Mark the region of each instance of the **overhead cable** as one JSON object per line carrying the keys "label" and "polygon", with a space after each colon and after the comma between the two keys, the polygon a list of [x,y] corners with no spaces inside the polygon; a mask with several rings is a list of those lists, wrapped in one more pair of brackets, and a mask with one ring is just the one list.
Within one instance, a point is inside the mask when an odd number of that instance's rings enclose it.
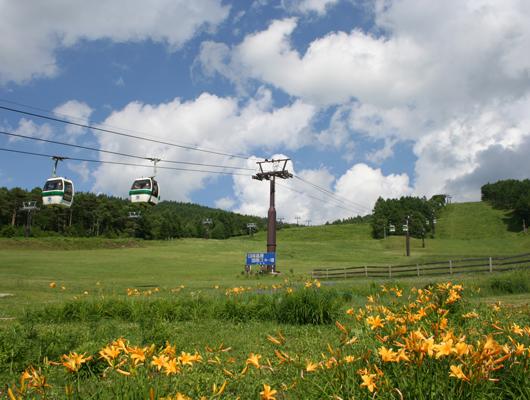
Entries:
{"label": "overhead cable", "polygon": [[350,200],[336,194],[314,183],[302,178],[296,175],[293,177],[310,186],[327,196],[331,199],[341,203],[347,206],[352,207],[366,211],[370,211],[372,210],[368,207],[359,203]]}
{"label": "overhead cable", "polygon": [[[104,160],[100,160],[81,158],[60,156],[63,160],[68,160],[95,163],[108,164],[128,166],[141,167],[153,168],[153,165],[145,165],[129,163],[114,161]],[[251,177],[251,175],[249,174],[225,171],[204,170],[194,169],[190,169],[174,167],[169,167],[157,166],[157,169],[171,170],[192,172],[205,173],[228,175],[246,176]],[[0,151],[30,155],[50,158],[59,157],[59,156],[55,155],[32,152],[12,149],[0,148]]]}
{"label": "overhead cable", "polygon": [[[142,156],[135,155],[119,152],[102,149],[86,146],[69,143],[47,139],[40,138],[3,131],[0,131],[0,134],[8,136],[22,138],[37,141],[65,146],[82,149],[94,151],[137,159],[150,160],[150,158]],[[226,166],[214,164],[210,164],[194,162],[183,161],[167,160],[161,159],[160,162],[164,162],[176,164],[180,164],[200,166],[221,168],[238,170],[242,170],[255,171],[251,168],[240,167],[234,166]]]}
{"label": "overhead cable", "polygon": [[200,147],[180,144],[164,141],[157,139],[125,133],[114,130],[76,122],[64,119],[45,115],[5,106],[0,105],[0,109],[12,112],[34,117],[62,123],[101,132],[150,142],[184,149],[233,158],[246,159],[251,157],[237,154],[232,154],[224,152],[205,149]]}
{"label": "overhead cable", "polygon": [[[307,193],[307,192],[300,191],[298,190],[283,184],[278,183],[277,181],[276,184],[289,190],[297,193],[314,199],[323,202],[327,204],[329,204],[330,203],[326,200],[322,198],[317,197]],[[359,211],[337,204],[333,204],[333,206],[344,210],[350,212],[357,214],[359,214]]]}

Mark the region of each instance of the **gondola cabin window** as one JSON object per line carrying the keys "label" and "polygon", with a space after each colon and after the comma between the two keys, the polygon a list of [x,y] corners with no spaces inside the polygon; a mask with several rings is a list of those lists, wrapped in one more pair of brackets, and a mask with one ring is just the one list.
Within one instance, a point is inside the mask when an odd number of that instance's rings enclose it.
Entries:
{"label": "gondola cabin window", "polygon": [[65,181],[65,186],[63,198],[66,202],[68,202],[72,201],[73,195],[73,186],[71,182]]}
{"label": "gondola cabin window", "polygon": [[63,183],[62,179],[59,179],[55,180],[48,180],[45,184],[43,191],[46,191],[63,190]]}
{"label": "gondola cabin window", "polygon": [[154,179],[153,181],[153,187],[152,196],[157,197],[158,197],[158,185],[156,181]]}
{"label": "gondola cabin window", "polygon": [[144,179],[146,180],[138,180],[134,182],[132,188],[133,190],[140,189],[151,189],[151,183],[149,179]]}

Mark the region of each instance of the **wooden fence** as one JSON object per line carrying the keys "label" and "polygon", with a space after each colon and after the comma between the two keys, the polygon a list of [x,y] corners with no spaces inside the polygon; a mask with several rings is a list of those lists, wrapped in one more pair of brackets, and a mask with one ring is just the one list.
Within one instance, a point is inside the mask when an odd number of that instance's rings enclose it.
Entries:
{"label": "wooden fence", "polygon": [[391,278],[411,277],[416,276],[458,274],[465,273],[498,272],[519,269],[530,268],[530,253],[506,257],[495,257],[471,258],[400,265],[367,265],[354,267],[336,268],[320,268],[312,270],[312,279],[338,279],[370,277]]}

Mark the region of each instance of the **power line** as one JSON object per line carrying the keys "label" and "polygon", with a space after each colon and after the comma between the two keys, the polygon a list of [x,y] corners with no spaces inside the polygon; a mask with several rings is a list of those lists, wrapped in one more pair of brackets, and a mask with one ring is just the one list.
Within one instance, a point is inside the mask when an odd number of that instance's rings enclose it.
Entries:
{"label": "power line", "polygon": [[[22,138],[37,141],[61,145],[76,148],[94,151],[138,159],[148,160],[151,158],[141,156],[118,152],[86,146],[69,143],[47,139],[33,137],[4,131],[0,131],[0,134],[8,136]],[[182,161],[166,160],[160,160],[160,162],[164,162],[176,164],[180,164],[201,166],[221,168],[241,170],[255,171],[251,168],[240,167],[234,166],[225,166],[213,164],[209,164],[193,162]]]}
{"label": "power line", "polygon": [[349,203],[353,206],[358,207],[365,210],[371,211],[372,210],[368,207],[364,205],[348,199],[324,188],[299,176],[293,176],[297,179],[303,182],[312,186],[316,189],[327,194],[334,197],[343,202]]}
{"label": "power line", "polygon": [[[141,167],[145,167],[152,168],[152,165],[145,165],[121,162],[116,161],[100,160],[80,158],[70,157],[61,157],[62,159],[67,160],[86,162],[95,163],[108,164],[128,166]],[[191,169],[172,167],[165,167],[157,166],[158,169],[182,171],[204,173],[245,176],[251,177],[251,174],[246,174],[234,172]],[[0,148],[0,151],[23,154],[28,155],[37,156],[49,158],[58,157],[55,155],[47,154],[25,151],[12,149]]]}
{"label": "power line", "polygon": [[188,150],[198,151],[201,152],[218,155],[225,156],[233,158],[247,159],[251,157],[236,154],[232,154],[219,151],[209,150],[195,146],[191,146],[164,141],[136,135],[119,132],[118,131],[94,126],[83,123],[80,123],[59,118],[36,113],[13,108],[0,105],[0,109],[34,117],[62,123],[106,133],[117,135],[130,138],[176,147]]}
{"label": "power line", "polygon": [[[297,190],[286,185],[281,184],[277,182],[276,184],[289,190],[295,192],[299,194],[304,195],[327,204],[329,204],[329,202],[323,199],[301,191]],[[359,210],[355,210],[336,204],[332,205],[336,207],[352,213],[359,214]]]}
{"label": "power line", "polygon": [[311,186],[315,189],[327,196],[332,200],[341,204],[345,206],[355,208],[357,213],[368,211],[372,211],[367,207],[362,205],[344,198],[328,190],[317,185],[298,176],[293,176],[302,182]]}

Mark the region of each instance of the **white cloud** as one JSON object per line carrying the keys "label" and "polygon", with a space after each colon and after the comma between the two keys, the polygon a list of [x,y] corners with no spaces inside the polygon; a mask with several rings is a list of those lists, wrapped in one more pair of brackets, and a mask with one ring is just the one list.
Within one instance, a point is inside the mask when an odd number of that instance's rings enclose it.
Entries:
{"label": "white cloud", "polygon": [[[30,120],[23,118],[21,118],[16,129],[12,132],[15,134],[32,137],[44,139],[50,139],[53,135],[53,130],[50,125],[46,123],[42,124],[37,124]],[[21,141],[26,139],[14,137],[9,137],[9,142]],[[7,131],[11,131],[8,127]]]}
{"label": "white cloud", "polygon": [[107,39],[115,43],[136,42],[147,40],[166,44],[171,51],[178,49],[184,43],[189,40],[201,29],[213,29],[228,17],[229,7],[222,5],[221,0],[204,0],[191,2],[184,0],[153,0],[148,2],[140,0],[117,0],[112,2],[57,0],[43,2],[35,1],[0,1],[0,52],[2,59],[0,66],[0,85],[12,81],[18,83],[22,83],[36,77],[50,77],[56,75],[60,67],[57,63],[56,55],[57,49],[71,47],[83,40],[91,40]]}
{"label": "white cloud", "polygon": [[[280,108],[275,108],[269,91],[261,89],[255,98],[242,105],[235,98],[225,98],[206,93],[193,100],[183,102],[178,99],[157,105],[152,105],[135,102],[129,104],[121,110],[113,112],[103,123],[108,125],[145,133],[159,140],[191,145],[233,154],[244,154],[256,149],[271,149],[282,147],[296,149],[303,145],[310,134],[310,127],[315,109],[299,100]],[[230,160],[212,155],[159,144],[138,141],[111,135],[97,134],[101,148],[149,157],[158,157],[164,159],[203,163],[241,166],[242,160],[236,159]],[[160,169],[158,174],[161,187],[162,199],[189,201],[192,192],[201,188],[211,179],[216,179],[216,174],[188,173]],[[124,166],[102,165],[94,173],[95,181],[94,190],[120,195],[126,194],[133,179],[141,175],[151,175],[153,170]],[[120,158],[105,155],[105,159],[116,159]],[[181,167],[180,165],[163,164],[164,166]],[[185,168],[199,168],[197,167],[181,166]],[[250,175],[243,178],[250,181]]]}
{"label": "white cloud", "polygon": [[385,176],[380,169],[374,169],[365,164],[356,164],[338,179],[336,186],[336,194],[342,197],[347,198],[357,203],[373,206],[378,197],[389,198],[395,198],[410,194],[412,190],[409,185],[409,177],[405,174],[390,174]]}
{"label": "white cloud", "polygon": [[[93,109],[85,103],[75,100],[70,100],[55,108],[53,112],[57,117],[66,119],[71,122],[87,125],[89,123],[89,119],[93,112]],[[76,136],[86,132],[86,129],[75,125],[67,125],[65,130],[68,136]]]}
{"label": "white cloud", "polygon": [[68,169],[69,169],[75,173],[81,178],[81,182],[83,183],[87,182],[90,176],[90,169],[87,162],[83,162],[75,163],[69,162],[67,165]]}
{"label": "white cloud", "polygon": [[284,8],[288,11],[300,13],[304,14],[311,13],[315,13],[319,15],[324,15],[328,9],[337,4],[339,0],[283,0],[282,3]]}
{"label": "white cloud", "polygon": [[[299,22],[294,18],[273,21],[266,30],[248,35],[236,46],[224,48],[222,54],[204,67],[212,74],[216,71],[242,87],[249,80],[269,84],[307,102],[324,108],[338,104],[338,112],[331,121],[330,127],[323,130],[314,143],[341,146],[352,142],[357,134],[384,140],[385,146],[369,155],[368,159],[378,162],[391,155],[393,145],[400,141],[412,141],[417,159],[415,170],[416,193],[421,195],[447,190],[453,182],[479,168],[483,168],[489,161],[478,156],[492,145],[515,151],[530,133],[527,121],[530,87],[530,3],[517,0],[480,0],[431,2],[376,0],[373,9],[376,25],[368,32],[356,29],[346,32],[332,32],[309,43],[303,53],[292,46],[291,38]],[[477,198],[477,187],[466,186],[458,191],[462,199]],[[470,180],[460,180],[462,185],[471,185]]]}
{"label": "white cloud", "polygon": [[[364,164],[357,164],[353,166],[337,179],[325,168],[296,171],[290,161],[286,169],[303,179],[277,180],[276,195],[276,203],[277,215],[286,218],[287,222],[295,223],[298,216],[301,221],[311,220],[313,224],[320,224],[328,221],[370,213],[378,197],[398,197],[412,193],[407,175],[403,174],[399,175],[392,174],[385,176],[380,169],[374,169]],[[242,177],[234,177],[234,192],[240,203],[234,210],[241,213],[257,215],[266,217],[269,206],[269,181],[249,181]],[[285,158],[284,154],[275,154],[274,158]],[[308,182],[321,188],[317,189]]]}
{"label": "white cloud", "polygon": [[[493,145],[482,151],[477,154],[476,161],[477,167],[468,174],[464,174],[455,179],[450,181],[446,186],[448,193],[464,200],[472,200],[480,197],[480,187],[484,184],[504,179],[528,179],[528,171],[523,166],[527,164],[528,156],[530,153],[530,137],[527,136],[519,146],[515,147],[505,147],[501,145]],[[474,188],[474,190],[469,190],[469,188]]]}
{"label": "white cloud", "polygon": [[215,202],[215,207],[218,208],[227,210],[231,210],[234,206],[236,204],[236,200],[231,197],[224,197],[217,199]]}

